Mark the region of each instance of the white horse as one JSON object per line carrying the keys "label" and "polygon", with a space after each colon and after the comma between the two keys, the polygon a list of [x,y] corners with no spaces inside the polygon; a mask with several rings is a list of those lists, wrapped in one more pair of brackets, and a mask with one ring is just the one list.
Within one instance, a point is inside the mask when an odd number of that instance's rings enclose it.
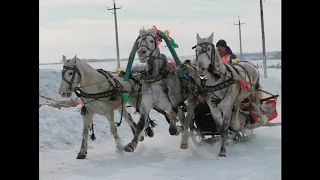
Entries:
{"label": "white horse", "polygon": [[[218,132],[220,132],[222,139],[221,148],[218,156],[226,156],[226,142],[228,134],[229,121],[234,117],[232,123],[234,127],[241,127],[238,118],[239,108],[242,101],[246,98],[248,98],[250,102],[254,102],[258,107],[258,111],[260,111],[260,105],[261,91],[259,91],[260,86],[258,69],[249,63],[240,61],[239,63],[232,65],[222,62],[216,48],[213,43],[213,33],[207,38],[201,38],[197,32],[196,58],[197,70],[200,75],[208,78],[203,89],[206,93],[204,97],[210,109],[212,115],[217,127]],[[261,121],[266,121],[265,117],[260,118]],[[243,86],[239,84],[244,82],[245,82]]]}
{"label": "white horse", "polygon": [[[116,147],[116,152],[123,152],[123,146],[117,132],[117,130],[114,119],[114,110],[118,110],[129,125],[134,135],[137,131],[136,123],[132,120],[131,116],[126,109],[126,102],[121,98],[122,93],[128,93],[131,97],[129,102],[135,107],[137,94],[140,84],[135,82],[131,79],[128,81],[123,81],[121,77],[116,74],[102,70],[93,69],[88,63],[79,59],[75,56],[74,58],[67,60],[65,56],[63,56],[63,63],[62,78],[59,93],[62,97],[70,97],[72,92],[76,90],[80,92],[83,108],[82,106],[81,112],[83,119],[83,124],[82,141],[80,151],[77,156],[77,159],[84,159],[87,154],[87,144],[89,129],[91,128],[94,114],[104,115],[108,120],[110,125],[110,129],[115,139]],[[141,136],[140,140],[141,142],[145,136]],[[76,86],[80,85],[80,87]]]}
{"label": "white horse", "polygon": [[[153,107],[166,111],[170,116],[170,122],[169,131],[170,135],[178,135],[182,132],[180,148],[184,149],[188,148],[188,134],[189,123],[195,107],[188,103],[187,112],[187,116],[184,121],[181,121],[183,128],[176,127],[176,120],[179,107],[187,100],[190,101],[194,101],[194,93],[191,89],[194,87],[199,87],[201,84],[199,75],[193,67],[185,65],[187,73],[189,76],[189,80],[179,77],[177,69],[169,64],[166,58],[163,54],[160,54],[160,50],[156,42],[157,30],[148,30],[142,29],[140,32],[140,38],[137,43],[138,47],[137,52],[140,62],[146,64],[146,70],[142,79],[145,83],[142,83],[142,98],[140,106],[140,117],[137,124],[138,132],[134,137],[131,142],[124,147],[124,150],[128,152],[133,152],[137,146],[139,137],[145,126],[150,111]],[[189,103],[193,105],[197,103]]]}

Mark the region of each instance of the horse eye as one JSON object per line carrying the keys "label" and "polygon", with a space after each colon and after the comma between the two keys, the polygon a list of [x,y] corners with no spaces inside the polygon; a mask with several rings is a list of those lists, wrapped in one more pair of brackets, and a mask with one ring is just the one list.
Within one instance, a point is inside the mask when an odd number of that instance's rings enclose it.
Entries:
{"label": "horse eye", "polygon": [[151,40],[149,41],[152,43],[155,41]]}
{"label": "horse eye", "polygon": [[210,47],[209,46],[207,50],[210,51]]}
{"label": "horse eye", "polygon": [[70,76],[74,73],[70,72],[69,75]]}

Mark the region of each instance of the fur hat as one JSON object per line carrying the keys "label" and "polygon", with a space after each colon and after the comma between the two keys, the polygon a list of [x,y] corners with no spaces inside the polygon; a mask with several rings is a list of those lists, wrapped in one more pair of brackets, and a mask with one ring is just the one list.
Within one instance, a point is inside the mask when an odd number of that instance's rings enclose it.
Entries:
{"label": "fur hat", "polygon": [[226,41],[222,39],[221,39],[216,43],[216,47],[219,46],[221,46],[227,48],[228,47]]}

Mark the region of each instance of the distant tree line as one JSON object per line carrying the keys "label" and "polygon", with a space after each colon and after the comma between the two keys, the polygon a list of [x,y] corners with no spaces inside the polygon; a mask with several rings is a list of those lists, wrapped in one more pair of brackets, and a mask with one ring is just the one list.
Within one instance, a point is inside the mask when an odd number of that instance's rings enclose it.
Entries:
{"label": "distant tree line", "polygon": [[[270,65],[266,67],[268,68],[274,68],[281,69],[281,64],[279,63],[276,64],[278,65]],[[258,65],[260,64],[255,65],[259,68],[263,68],[263,64]]]}

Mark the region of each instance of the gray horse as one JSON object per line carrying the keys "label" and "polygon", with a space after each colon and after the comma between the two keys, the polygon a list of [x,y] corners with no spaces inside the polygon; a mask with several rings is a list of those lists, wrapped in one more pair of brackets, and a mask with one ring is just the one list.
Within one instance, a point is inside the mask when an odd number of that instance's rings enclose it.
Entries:
{"label": "gray horse", "polygon": [[[149,112],[154,107],[166,111],[170,116],[170,122],[169,131],[170,135],[178,135],[182,132],[180,148],[184,149],[188,148],[188,133],[189,123],[195,107],[195,94],[197,87],[201,86],[201,81],[195,68],[185,64],[185,70],[189,76],[189,79],[185,79],[179,76],[175,67],[169,64],[165,55],[161,54],[158,46],[156,40],[157,31],[153,30],[148,30],[142,29],[140,32],[140,38],[137,42],[138,48],[138,52],[137,52],[140,62],[146,64],[146,68],[142,85],[142,98],[140,106],[140,117],[137,126],[138,130],[131,142],[124,147],[124,150],[132,153],[137,146],[140,135],[145,126]],[[187,116],[182,124],[182,127],[176,127],[176,121],[178,109],[179,106],[183,105],[186,100],[188,99]]]}
{"label": "gray horse", "polygon": [[[59,93],[62,97],[70,97],[72,92],[76,90],[80,92],[83,106],[81,112],[83,116],[83,124],[82,141],[80,151],[78,154],[77,159],[84,159],[87,154],[87,144],[89,129],[91,128],[94,114],[104,115],[108,119],[110,126],[110,130],[115,139],[117,152],[123,152],[123,146],[120,138],[118,135],[116,126],[114,120],[114,111],[118,110],[129,125],[134,135],[137,133],[137,126],[126,109],[126,104],[121,97],[122,93],[128,93],[130,97],[129,103],[134,107],[136,107],[138,94],[141,85],[139,81],[132,78],[128,81],[123,81],[123,79],[118,73],[114,73],[107,71],[94,69],[86,62],[75,57],[71,59],[67,60],[65,56],[63,56],[63,63],[62,78]],[[141,141],[145,138],[141,135],[140,139]]]}
{"label": "gray horse", "polygon": [[[196,57],[197,70],[200,76],[205,76],[207,79],[203,89],[205,93],[205,100],[209,107],[214,120],[217,126],[218,132],[220,132],[222,139],[221,148],[218,156],[226,156],[226,142],[228,135],[228,127],[231,119],[235,116],[234,125],[236,127],[240,127],[238,118],[239,108],[242,101],[246,98],[248,98],[250,102],[256,103],[258,111],[260,111],[260,99],[261,95],[259,90],[260,86],[259,77],[259,73],[256,67],[249,63],[245,62],[240,62],[232,65],[222,62],[216,48],[213,43],[213,33],[207,38],[200,38],[199,34],[197,33]],[[260,118],[261,121],[265,121],[265,117]],[[245,85],[242,85],[244,81]]]}

